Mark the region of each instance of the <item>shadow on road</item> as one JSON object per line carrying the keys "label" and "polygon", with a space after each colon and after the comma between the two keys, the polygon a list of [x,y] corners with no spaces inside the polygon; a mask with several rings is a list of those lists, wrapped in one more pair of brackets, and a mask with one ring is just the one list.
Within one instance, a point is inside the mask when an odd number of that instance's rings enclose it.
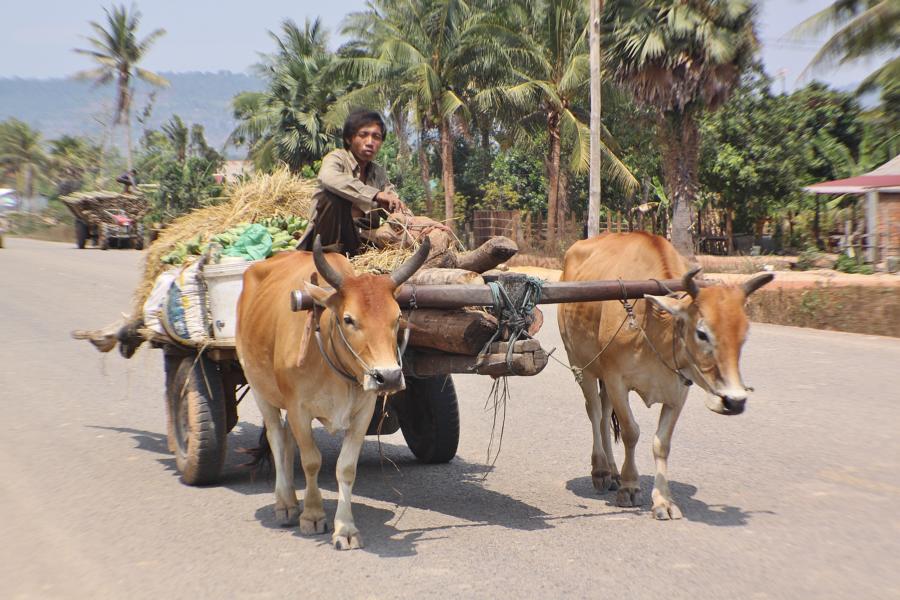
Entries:
{"label": "shadow on road", "polygon": [[[695,486],[670,480],[669,484],[675,502],[681,510],[685,519],[700,522],[711,526],[728,527],[745,526],[753,513],[761,513],[772,514],[771,511],[746,511],[738,507],[721,504],[708,504],[694,497],[699,489]],[[566,488],[577,496],[587,499],[604,501],[608,507],[616,507],[616,491],[600,494],[594,490],[590,475],[569,480],[566,484]],[[633,514],[638,511],[648,514],[651,504],[650,496],[653,485],[653,477],[644,475],[639,477],[642,503],[639,509],[624,509]]]}

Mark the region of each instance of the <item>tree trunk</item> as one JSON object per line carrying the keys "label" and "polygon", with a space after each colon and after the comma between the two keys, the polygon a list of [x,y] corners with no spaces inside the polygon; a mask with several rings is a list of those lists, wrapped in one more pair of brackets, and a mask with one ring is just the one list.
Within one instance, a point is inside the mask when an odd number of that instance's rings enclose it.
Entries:
{"label": "tree trunk", "polygon": [[442,179],[444,191],[445,211],[445,224],[454,231],[456,230],[454,205],[455,188],[454,181],[453,154],[453,142],[452,138],[451,125],[448,119],[442,117],[440,127],[442,170]]}
{"label": "tree trunk", "polygon": [[566,168],[559,167],[559,177],[557,201],[557,239],[564,238],[566,231],[566,220],[570,210],[568,199],[568,172]]}
{"label": "tree trunk", "polygon": [[729,256],[734,254],[733,222],[734,214],[733,209],[727,208],[725,210],[725,223],[726,229],[725,234],[727,247],[726,249]]}
{"label": "tree trunk", "polygon": [[420,169],[420,174],[424,191],[424,198],[427,216],[433,216],[433,200],[430,179],[429,167],[426,150],[426,131],[425,124],[422,122],[419,139],[418,148],[418,158]]}
{"label": "tree trunk", "polygon": [[559,182],[560,148],[560,115],[554,111],[550,111],[547,118],[549,139],[550,143],[547,161],[548,182],[547,245],[552,248],[555,243],[557,226],[557,209]]}
{"label": "tree trunk", "polygon": [[407,119],[406,112],[401,105],[396,105],[391,112],[391,120],[398,143],[398,158],[401,164],[405,168],[409,164],[410,150],[407,135]]}
{"label": "tree trunk", "polygon": [[127,170],[130,175],[133,169],[132,139],[131,124],[130,116],[131,100],[132,93],[130,88],[126,86],[123,108],[124,123],[126,135],[126,144]]}
{"label": "tree trunk", "polygon": [[497,330],[497,319],[486,312],[463,309],[454,310],[420,309],[411,311],[407,317],[410,330],[409,346],[420,348],[429,348],[455,354],[470,355],[477,355]]}
{"label": "tree trunk", "polygon": [[591,142],[590,151],[589,197],[587,229],[587,237],[593,237],[599,234],[599,225],[601,201],[601,162],[602,158],[599,140],[602,127],[601,114],[601,75],[600,16],[603,10],[604,0],[590,0],[590,39],[589,43],[590,85],[590,138]]}
{"label": "tree trunk", "polygon": [[661,126],[663,165],[666,189],[672,204],[672,216],[671,220],[672,242],[677,251],[690,261],[695,262],[694,243],[692,231],[692,207],[696,196],[699,153],[699,133],[695,115],[690,111],[679,114],[669,113],[663,116]]}
{"label": "tree trunk", "polygon": [[33,165],[29,164],[24,165],[23,183],[23,191],[26,198],[30,201],[34,197],[33,170]]}

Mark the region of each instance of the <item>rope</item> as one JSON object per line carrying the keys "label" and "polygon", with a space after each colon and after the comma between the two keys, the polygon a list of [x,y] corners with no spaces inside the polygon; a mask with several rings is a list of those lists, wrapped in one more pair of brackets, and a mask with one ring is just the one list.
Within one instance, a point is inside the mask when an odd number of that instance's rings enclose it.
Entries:
{"label": "rope", "polygon": [[513,362],[514,346],[522,337],[531,338],[527,331],[530,324],[530,318],[537,304],[539,304],[542,292],[543,280],[527,275],[524,280],[525,290],[517,307],[499,280],[487,283],[492,295],[493,306],[491,311],[498,320],[498,327],[494,334],[486,343],[479,354],[485,355],[490,347],[502,335],[508,342],[506,357],[507,368],[514,374]]}

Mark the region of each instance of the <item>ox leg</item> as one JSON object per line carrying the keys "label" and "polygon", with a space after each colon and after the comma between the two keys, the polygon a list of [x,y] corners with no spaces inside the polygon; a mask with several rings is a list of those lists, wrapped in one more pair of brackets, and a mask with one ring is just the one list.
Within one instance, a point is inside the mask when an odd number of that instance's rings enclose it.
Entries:
{"label": "ox leg", "polygon": [[624,386],[621,381],[604,381],[604,388],[602,392],[616,414],[620,427],[622,440],[625,448],[625,455],[621,472],[621,484],[617,492],[617,505],[623,507],[634,507],[639,505],[640,499],[640,489],[635,459],[635,449],[640,433],[639,427],[635,420],[628,401],[628,388]]}
{"label": "ox leg", "polygon": [[296,523],[299,513],[299,506],[293,482],[293,441],[287,428],[281,417],[281,411],[264,400],[258,397],[257,402],[266,426],[266,434],[272,453],[276,473],[275,496],[275,514],[282,526],[289,526]]}
{"label": "ox leg", "polygon": [[592,425],[593,441],[591,460],[591,473],[592,483],[596,491],[600,493],[617,489],[619,476],[616,468],[610,440],[610,433],[612,406],[607,402],[601,400],[599,382],[597,378],[585,373],[580,384],[586,403],[586,409]]}
{"label": "ox leg", "polygon": [[335,549],[344,550],[363,547],[363,541],[353,520],[351,503],[352,489],[355,479],[358,460],[366,432],[374,410],[376,397],[373,393],[359,411],[353,415],[350,426],[345,435],[337,462],[336,475],[339,491],[339,495],[335,519],[335,529],[332,539]]}
{"label": "ox leg", "polygon": [[300,457],[306,481],[306,488],[304,494],[303,510],[299,518],[300,532],[305,535],[321,534],[327,532],[327,523],[321,493],[318,486],[318,475],[322,461],[321,454],[315,442],[312,431],[312,417],[307,414],[299,414],[289,413],[289,420],[300,449]]}
{"label": "ox leg", "polygon": [[663,404],[653,445],[653,450],[656,466],[656,472],[652,497],[653,502],[652,509],[653,516],[658,520],[678,519],[682,518],[682,513],[673,501],[667,479],[667,463],[673,430],[681,411],[686,393],[682,395],[681,401],[676,404]]}

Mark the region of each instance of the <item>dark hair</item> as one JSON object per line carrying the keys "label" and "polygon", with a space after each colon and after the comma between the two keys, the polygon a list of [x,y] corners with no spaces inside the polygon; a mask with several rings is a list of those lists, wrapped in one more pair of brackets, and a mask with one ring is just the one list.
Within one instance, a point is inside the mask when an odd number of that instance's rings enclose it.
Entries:
{"label": "dark hair", "polygon": [[386,133],[386,126],[381,116],[378,112],[364,109],[355,109],[350,112],[344,124],[342,135],[345,150],[350,148],[352,137],[363,127],[373,123],[379,125],[383,138]]}

